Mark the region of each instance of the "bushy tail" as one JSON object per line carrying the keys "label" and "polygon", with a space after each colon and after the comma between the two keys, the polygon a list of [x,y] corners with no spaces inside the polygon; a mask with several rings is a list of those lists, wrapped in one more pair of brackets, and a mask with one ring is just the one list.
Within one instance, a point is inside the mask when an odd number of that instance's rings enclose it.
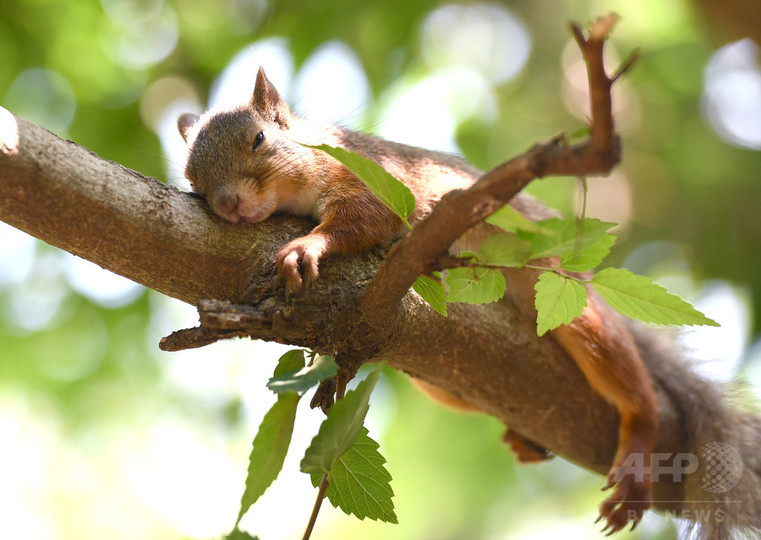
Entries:
{"label": "bushy tail", "polygon": [[674,515],[684,519],[683,537],[692,540],[733,540],[761,538],[761,418],[741,409],[732,397],[729,389],[718,383],[704,380],[692,370],[680,352],[668,340],[633,322],[630,329],[657,385],[667,394],[674,406],[687,441],[687,447],[677,451],[689,453],[692,466],[685,475],[681,495],[684,502]]}

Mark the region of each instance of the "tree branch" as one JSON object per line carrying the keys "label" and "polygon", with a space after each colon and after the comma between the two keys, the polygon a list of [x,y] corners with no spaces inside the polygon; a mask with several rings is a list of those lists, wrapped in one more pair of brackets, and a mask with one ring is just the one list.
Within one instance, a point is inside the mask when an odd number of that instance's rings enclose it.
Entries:
{"label": "tree branch", "polygon": [[448,193],[437,205],[429,216],[418,224],[407,236],[396,244],[365,291],[361,303],[363,321],[371,328],[381,327],[394,317],[398,304],[417,277],[433,270],[459,237],[509,201],[532,180],[549,175],[583,175],[606,174],[620,161],[620,142],[614,131],[611,94],[612,79],[608,77],[603,62],[603,43],[619,18],[614,14],[596,20],[591,26],[589,36],[585,38],[579,26],[572,23],[571,27],[588,67],[590,89],[591,115],[590,138],[583,143],[569,148],[561,136],[546,144],[535,145],[530,150],[485,174],[470,189]]}

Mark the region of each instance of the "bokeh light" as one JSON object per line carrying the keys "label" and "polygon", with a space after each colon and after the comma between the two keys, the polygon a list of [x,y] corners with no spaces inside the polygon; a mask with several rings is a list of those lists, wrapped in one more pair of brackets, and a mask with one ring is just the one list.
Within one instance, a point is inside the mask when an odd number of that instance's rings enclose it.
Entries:
{"label": "bokeh light", "polygon": [[364,129],[364,108],[368,106],[369,92],[369,85],[361,64],[355,53],[345,44],[338,42],[328,42],[317,49],[306,61],[301,68],[295,80],[292,95],[295,111],[299,114],[311,120],[328,122],[356,129]]}
{"label": "bokeh light", "polygon": [[156,64],[168,56],[176,47],[178,39],[177,19],[173,9],[162,0],[144,0],[137,2],[126,0],[102,0],[103,7],[113,27],[101,33],[101,39],[104,49],[118,64],[131,69],[143,69]]}
{"label": "bokeh light", "polygon": [[710,124],[723,139],[732,144],[757,150],[761,148],[761,66],[759,62],[759,46],[749,39],[744,39],[721,48],[713,54],[705,69],[705,87],[703,99],[703,110]]}
{"label": "bokeh light", "polygon": [[32,68],[23,71],[16,76],[7,92],[4,102],[4,106],[18,115],[32,122],[39,124],[56,133],[65,133],[72,122],[77,107],[74,92],[68,81],[60,74],[52,70],[41,68]]}
{"label": "bokeh light", "polygon": [[427,64],[434,69],[457,66],[470,68],[477,71],[494,84],[502,84],[516,77],[524,67],[531,49],[531,38],[522,21],[504,5],[475,3],[470,5],[448,5],[433,11],[426,19],[422,26],[421,53]]}
{"label": "bokeh light", "polygon": [[382,100],[385,102],[377,132],[382,138],[420,147],[452,153],[459,153],[459,148],[455,140],[456,129],[461,122],[469,118],[495,119],[498,109],[493,87],[477,72],[463,68],[449,68],[436,71],[415,84],[410,85],[408,81],[400,81],[396,86],[392,86]]}
{"label": "bokeh light", "polygon": [[122,307],[132,302],[144,291],[144,287],[128,279],[102,268],[94,263],[69,254],[63,254],[64,260],[64,271],[69,284],[77,292],[105,307],[112,308]]}
{"label": "bokeh light", "polygon": [[282,96],[288,97],[291,87],[291,82],[293,75],[293,62],[286,39],[276,37],[262,40],[244,48],[234,56],[213,83],[210,92],[209,107],[233,107],[249,101],[254,89],[257,72],[260,67],[264,68],[268,78],[274,85]]}

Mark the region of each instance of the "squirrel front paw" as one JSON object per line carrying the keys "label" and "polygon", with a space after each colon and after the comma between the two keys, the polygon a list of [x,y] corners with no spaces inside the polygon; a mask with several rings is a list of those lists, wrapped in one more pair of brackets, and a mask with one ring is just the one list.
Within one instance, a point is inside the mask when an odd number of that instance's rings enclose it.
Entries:
{"label": "squirrel front paw", "polygon": [[309,235],[295,239],[283,246],[276,255],[277,276],[279,282],[285,282],[286,295],[300,293],[306,281],[307,285],[318,278],[319,259],[327,252],[327,242],[324,236],[317,234],[309,234]]}

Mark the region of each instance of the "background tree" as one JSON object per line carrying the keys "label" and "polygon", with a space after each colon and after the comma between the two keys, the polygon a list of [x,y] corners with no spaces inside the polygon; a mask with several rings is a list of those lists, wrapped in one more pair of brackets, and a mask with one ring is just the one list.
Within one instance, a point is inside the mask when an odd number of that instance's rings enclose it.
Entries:
{"label": "background tree", "polygon": [[[574,129],[583,115],[585,77],[565,31],[566,19],[586,20],[602,8],[581,2],[568,7],[523,3],[442,7],[434,3],[375,4],[257,3],[138,3],[95,3],[55,2],[10,3],[0,19],[0,97],[4,106],[133,169],[179,181],[173,121],[179,106],[205,108],[207,91],[239,50],[257,55],[252,63],[274,64],[297,108],[316,117],[329,112],[349,124],[422,145],[458,149],[484,169],[563,128]],[[180,359],[155,352],[157,337],[194,320],[167,320],[180,308],[159,295],[119,283],[95,288],[101,281],[88,266],[4,227],[0,236],[2,297],[1,418],[11,444],[2,449],[6,527],[43,537],[49,530],[73,537],[123,534],[127,537],[205,536],[224,531],[234,517],[252,431],[267,407],[256,391],[273,366],[265,357],[268,346],[223,344]],[[611,181],[592,186],[591,214],[623,223],[615,262],[658,277],[686,296],[697,294],[698,304],[733,334],[707,334],[724,349],[712,352],[700,341],[698,353],[746,359],[745,370],[752,376],[752,352],[742,351],[757,329],[757,224],[758,116],[759,72],[754,45],[746,41],[720,49],[711,28],[695,23],[689,4],[649,2],[635,6],[612,5],[625,19],[612,45],[615,52],[643,45],[646,57],[618,91],[620,127],[625,139],[626,159]],[[341,532],[360,527],[362,536],[418,538],[446,530],[454,537],[477,537],[550,527],[547,513],[586,532],[597,501],[599,479],[559,462],[533,469],[514,469],[508,451],[497,444],[502,427],[493,419],[453,415],[428,404],[399,377],[389,373],[388,399],[374,398],[373,414],[394,478],[401,524],[398,528],[338,519]],[[272,509],[292,500],[297,513],[308,507],[313,494],[304,478],[271,493]],[[573,204],[573,183],[548,179],[533,188],[564,208]],[[330,109],[327,94],[346,89],[355,109]],[[272,539],[262,510],[251,518],[252,530]],[[667,538],[669,528],[652,517],[642,528],[646,538],[662,526]],[[714,373],[730,377],[735,365],[716,362]],[[234,86],[247,95],[254,75]],[[288,535],[281,518],[271,528]],[[414,99],[423,95],[428,109]]]}

